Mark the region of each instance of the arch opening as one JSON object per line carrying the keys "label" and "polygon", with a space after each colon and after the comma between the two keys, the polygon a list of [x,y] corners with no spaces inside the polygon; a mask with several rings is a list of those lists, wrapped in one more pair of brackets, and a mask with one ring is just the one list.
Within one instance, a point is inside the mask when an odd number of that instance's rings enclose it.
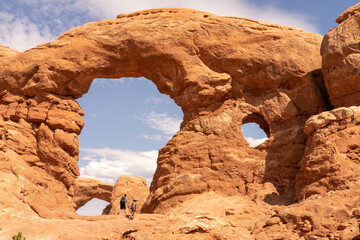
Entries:
{"label": "arch opening", "polygon": [[92,178],[108,183],[115,184],[120,175],[129,175],[135,177],[141,176],[145,178],[149,187],[156,168],[156,162],[159,149],[166,145],[167,141],[179,130],[183,117],[182,109],[168,96],[160,93],[153,82],[145,78],[121,78],[119,79],[94,79],[87,94],[77,100],[85,113],[84,119],[85,125],[79,137],[79,147],[80,151],[78,163],[81,177]]}
{"label": "arch opening", "polygon": [[265,141],[270,137],[270,128],[264,117],[261,114],[255,113],[248,115],[243,119],[243,122],[241,126],[241,130],[245,139],[251,147],[255,147],[259,145]]}
{"label": "arch opening", "polygon": [[79,208],[76,212],[77,213],[80,215],[87,216],[95,216],[102,215],[106,210],[109,203],[103,200],[101,200],[97,198],[94,198],[89,201],[83,206]]}

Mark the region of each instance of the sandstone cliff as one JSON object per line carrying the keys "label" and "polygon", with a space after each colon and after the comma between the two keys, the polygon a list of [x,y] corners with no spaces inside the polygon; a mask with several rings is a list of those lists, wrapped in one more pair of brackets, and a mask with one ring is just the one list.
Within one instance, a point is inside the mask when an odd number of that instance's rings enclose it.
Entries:
{"label": "sandstone cliff", "polygon": [[[0,47],[0,127],[0,176],[2,203],[0,236],[7,237],[13,231],[27,231],[29,236],[39,239],[44,237],[43,229],[55,224],[63,226],[47,235],[48,239],[156,239],[160,238],[171,239],[359,239],[359,197],[355,195],[360,189],[357,175],[360,143],[359,112],[360,95],[358,65],[360,12],[358,4],[338,17],[339,26],[333,29],[324,37],[294,28],[242,18],[224,17],[188,9],[153,9],[120,16],[116,19],[99,21],[69,30],[54,41],[20,53],[5,47]],[[74,211],[90,198],[102,196],[106,201],[117,202],[122,192],[104,184],[92,181],[82,185],[77,164],[79,150],[78,137],[84,124],[82,117],[84,113],[75,100],[87,92],[94,78],[139,77],[143,76],[154,82],[160,92],[169,95],[183,110],[184,118],[180,131],[159,151],[158,164],[147,199],[142,208],[142,213],[135,224],[115,215],[92,217],[79,216]],[[255,148],[251,148],[242,135],[241,125],[250,122],[258,123],[270,139]],[[145,200],[146,185],[131,178],[139,192],[139,197]],[[125,186],[131,181],[120,178],[117,185]],[[110,214],[118,214],[118,208],[107,209]]]}

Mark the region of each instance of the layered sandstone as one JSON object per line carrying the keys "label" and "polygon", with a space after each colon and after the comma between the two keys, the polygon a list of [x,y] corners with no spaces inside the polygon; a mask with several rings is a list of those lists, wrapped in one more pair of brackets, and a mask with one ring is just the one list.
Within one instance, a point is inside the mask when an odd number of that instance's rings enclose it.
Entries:
{"label": "layered sandstone", "polygon": [[[37,135],[30,124],[21,119],[18,123],[11,121],[0,121],[0,147],[1,181],[2,185],[1,192],[3,209],[10,209],[2,213],[18,212],[18,208],[12,209],[12,206],[22,205],[24,209],[32,209],[34,215],[40,214],[41,216],[50,218],[57,217],[65,217],[74,215],[74,205],[71,200],[72,188],[68,189],[64,183],[55,178],[52,174],[59,172],[67,172],[66,169],[61,169],[61,166],[56,166],[59,162],[50,163],[41,161],[41,158],[37,154]],[[62,159],[56,159],[60,161],[60,165]],[[52,141],[51,137],[48,141]]]}
{"label": "layered sandstone", "polygon": [[337,23],[341,24],[341,23],[349,18],[350,18],[354,15],[360,13],[360,4],[357,4],[353,6],[346,10],[341,14],[339,16],[336,20]]}
{"label": "layered sandstone", "polygon": [[74,185],[74,194],[73,201],[75,202],[76,206],[76,210],[77,210],[86,204],[86,203],[95,198],[105,201],[109,203],[111,202],[112,194],[114,188],[114,184],[110,184],[104,183],[98,180],[80,177],[75,180]]}
{"label": "layered sandstone", "polygon": [[322,62],[322,69],[331,102],[335,107],[360,105],[360,85],[358,80],[360,77],[359,65],[360,61],[359,50],[360,52],[360,45],[358,44],[360,36],[360,11],[359,13],[360,5],[359,3],[343,13],[337,20],[341,24],[335,28],[331,29],[324,37],[321,48]]}
{"label": "layered sandstone", "polygon": [[137,200],[136,204],[137,208],[137,212],[140,212],[143,205],[145,201],[149,194],[149,188],[147,185],[145,178],[141,177],[133,177],[125,175],[121,175],[118,179],[113,190],[111,198],[111,206],[109,206],[109,214],[120,215],[120,201],[122,196],[127,195],[128,202],[127,203],[127,208],[129,209],[134,199]]}
{"label": "layered sandstone", "polygon": [[359,225],[360,221],[359,208],[360,197],[356,194],[360,191],[360,181],[355,182],[349,181],[346,188],[342,190],[330,191],[324,194],[315,194],[305,200],[298,203],[287,206],[275,206],[271,208],[267,218],[262,219],[256,224],[252,231],[252,235],[257,239],[323,239],[330,240],[345,239],[354,240],[359,239],[360,235]]}
{"label": "layered sandstone", "polygon": [[8,47],[4,46],[1,46],[0,44],[0,61],[5,61],[3,62],[7,61],[8,58],[13,56],[19,53],[19,51],[17,51]]}
{"label": "layered sandstone", "polygon": [[[265,181],[269,181],[291,202],[293,194],[296,171],[295,167],[304,152],[306,136],[302,129],[307,118],[327,108],[321,74],[318,70],[321,66],[321,59],[318,53],[322,36],[315,34],[307,33],[299,29],[246,19],[225,17],[184,9],[156,9],[125,15],[119,15],[117,19],[100,21],[72,29],[51,42],[12,56],[8,60],[0,71],[1,101],[0,113],[5,122],[19,123],[23,121],[29,124],[34,137],[31,141],[34,150],[25,160],[36,169],[43,169],[49,176],[64,184],[69,200],[68,205],[73,207],[74,181],[79,174],[77,165],[78,153],[78,136],[84,124],[82,117],[84,113],[74,99],[86,94],[93,79],[97,77],[114,78],[143,76],[153,81],[161,92],[169,95],[183,109],[184,117],[180,132],[160,151],[157,168],[151,187],[151,194],[143,210],[149,212],[163,212],[187,196],[212,190],[229,195],[253,194],[256,188]],[[269,140],[257,148],[250,148],[241,133],[241,125],[247,122],[257,122],[268,134]]]}
{"label": "layered sandstone", "polygon": [[[248,19],[224,17],[188,9],[153,9],[120,16],[116,19],[99,21],[69,30],[54,41],[20,53],[5,47],[0,47],[0,134],[0,190],[2,207],[0,237],[9,238],[10,233],[26,230],[31,238],[66,239],[158,239],[278,239],[359,239],[360,208],[357,194],[360,190],[356,172],[359,168],[359,86],[358,66],[359,14],[356,6],[340,16],[340,25],[332,30],[324,37],[297,29]],[[119,198],[126,192],[144,201],[149,191],[143,178],[120,177],[111,193],[111,186],[92,180],[85,183],[78,176],[78,137],[84,124],[82,117],[84,113],[75,100],[87,92],[94,78],[139,77],[143,76],[154,82],[160,92],[169,95],[184,111],[184,119],[180,131],[159,151],[158,166],[142,211],[149,213],[166,213],[166,215],[140,214],[135,224],[116,215],[91,217],[78,216],[74,211],[91,198],[101,196],[112,203],[107,212],[117,215]],[[258,123],[270,138],[255,148],[250,147],[241,132],[241,125],[250,122]],[[40,229],[55,225],[64,226],[47,235]],[[50,220],[48,218],[70,218],[74,220]]]}
{"label": "layered sandstone", "polygon": [[306,149],[302,160],[300,163],[300,169],[296,180],[297,196],[298,199],[303,199],[315,194],[323,195],[330,191],[340,190],[348,188],[351,183],[359,180],[356,173],[360,171],[360,107],[352,107],[348,108],[342,107],[333,110],[329,112],[323,112],[318,115],[314,115],[306,122],[305,131],[308,135],[308,139]]}

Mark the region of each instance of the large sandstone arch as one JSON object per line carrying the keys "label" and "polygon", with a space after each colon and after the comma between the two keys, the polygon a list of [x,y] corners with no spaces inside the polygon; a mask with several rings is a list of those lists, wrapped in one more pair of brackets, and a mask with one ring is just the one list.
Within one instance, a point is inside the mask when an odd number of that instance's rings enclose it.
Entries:
{"label": "large sandstone arch", "polygon": [[[170,96],[184,111],[184,119],[180,130],[159,153],[158,163],[148,200],[142,210],[146,212],[165,212],[190,195],[210,191],[214,191],[227,195],[255,195],[257,186],[270,181],[285,198],[291,201],[295,190],[294,186],[297,170],[296,166],[304,152],[306,137],[302,128],[309,117],[328,108],[321,89],[322,76],[313,72],[321,68],[320,45],[322,36],[305,32],[299,29],[246,19],[218,16],[193,10],[179,9],[153,9],[126,15],[119,15],[117,19],[94,22],[70,30],[53,41],[21,53],[2,47],[0,62],[3,66],[0,70],[1,103],[0,110],[1,156],[5,158],[11,154],[19,160],[10,164],[23,166],[12,171],[35,173],[44,177],[38,178],[25,175],[19,197],[40,215],[45,217],[69,215],[74,211],[74,182],[78,174],[78,138],[84,123],[82,119],[83,112],[75,100],[87,92],[94,78],[146,77],[155,83],[159,91]],[[271,129],[269,141],[252,150],[239,133],[241,124],[247,116],[256,113],[261,114]],[[17,140],[17,132],[22,134],[28,146],[14,144]],[[55,200],[47,200],[55,192]]]}

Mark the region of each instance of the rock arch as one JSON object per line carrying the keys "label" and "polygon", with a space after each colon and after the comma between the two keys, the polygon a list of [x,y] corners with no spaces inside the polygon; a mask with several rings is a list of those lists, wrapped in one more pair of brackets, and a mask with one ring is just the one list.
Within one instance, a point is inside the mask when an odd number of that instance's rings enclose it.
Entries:
{"label": "rock arch", "polygon": [[114,184],[108,184],[94,179],[90,179],[81,177],[78,177],[74,182],[74,196],[73,200],[76,205],[75,210],[77,210],[93,199],[95,198],[108,202],[110,205],[111,201],[112,193],[114,188]]}
{"label": "rock arch", "polygon": [[[299,29],[246,19],[223,17],[187,9],[153,9],[126,15],[119,15],[117,19],[94,22],[70,30],[53,41],[21,53],[2,47],[1,54],[0,84],[2,91],[0,95],[0,144],[2,157],[15,153],[19,163],[29,172],[36,173],[42,178],[25,177],[25,187],[30,194],[22,194],[22,199],[43,217],[62,216],[73,212],[74,181],[79,174],[77,163],[78,153],[78,137],[84,123],[82,119],[83,112],[75,100],[87,92],[94,78],[146,77],[155,83],[159,91],[170,96],[184,111],[184,119],[180,130],[159,153],[158,166],[152,183],[150,196],[142,209],[146,212],[165,212],[189,195],[210,191],[217,191],[230,195],[254,193],[256,185],[268,181],[273,182],[282,192],[291,194],[294,190],[293,183],[297,171],[295,167],[302,155],[305,145],[306,136],[302,130],[307,118],[326,109],[326,104],[314,79],[312,72],[321,67],[321,60],[318,53],[322,36],[305,32]],[[263,149],[250,149],[237,135],[242,119],[254,112],[261,114],[271,128],[271,138]],[[28,142],[30,147],[15,143],[19,136]],[[50,193],[56,193],[58,199],[47,201]],[[286,153],[289,148],[293,149],[293,153]],[[24,169],[18,169],[21,176]]]}

